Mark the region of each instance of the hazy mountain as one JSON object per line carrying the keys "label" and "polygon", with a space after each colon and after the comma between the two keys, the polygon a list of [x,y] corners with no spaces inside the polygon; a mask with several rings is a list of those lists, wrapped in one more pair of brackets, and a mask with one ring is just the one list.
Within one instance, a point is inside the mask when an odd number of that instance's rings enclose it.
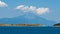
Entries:
{"label": "hazy mountain", "polygon": [[4,18],[0,19],[0,23],[4,23],[11,24],[43,24],[51,26],[51,25],[55,23],[54,21],[48,20],[45,19],[34,14],[30,13],[31,14],[25,14],[25,15],[12,18]]}

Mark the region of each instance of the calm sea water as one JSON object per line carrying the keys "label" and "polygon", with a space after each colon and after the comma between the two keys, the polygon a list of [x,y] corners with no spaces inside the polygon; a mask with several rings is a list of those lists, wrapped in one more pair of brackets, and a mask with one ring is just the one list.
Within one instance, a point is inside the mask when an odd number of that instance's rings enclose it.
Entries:
{"label": "calm sea water", "polygon": [[23,26],[19,27],[17,27],[7,26],[6,27],[2,26],[4,27],[0,26],[0,34],[60,34],[60,27],[21,27]]}

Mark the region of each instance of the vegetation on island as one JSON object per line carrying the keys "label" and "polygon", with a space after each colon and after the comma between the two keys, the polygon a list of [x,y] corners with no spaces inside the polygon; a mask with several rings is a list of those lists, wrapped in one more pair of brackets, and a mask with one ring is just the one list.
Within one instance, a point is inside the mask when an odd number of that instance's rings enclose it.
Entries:
{"label": "vegetation on island", "polygon": [[60,27],[60,23],[58,23],[56,24],[52,25],[55,26]]}

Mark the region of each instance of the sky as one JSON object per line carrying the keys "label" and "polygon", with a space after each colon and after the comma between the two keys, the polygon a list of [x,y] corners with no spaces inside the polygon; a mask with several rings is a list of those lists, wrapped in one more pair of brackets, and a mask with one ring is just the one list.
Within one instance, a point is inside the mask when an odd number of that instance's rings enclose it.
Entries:
{"label": "sky", "polygon": [[52,20],[58,22],[59,24],[60,20],[60,0],[0,0],[0,18],[13,18],[19,16],[21,16],[27,13],[31,12],[35,14],[48,20]]}

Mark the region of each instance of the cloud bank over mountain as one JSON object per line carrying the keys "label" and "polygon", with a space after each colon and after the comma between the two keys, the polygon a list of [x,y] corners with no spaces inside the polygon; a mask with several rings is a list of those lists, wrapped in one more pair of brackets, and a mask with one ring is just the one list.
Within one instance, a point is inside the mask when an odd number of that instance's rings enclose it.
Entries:
{"label": "cloud bank over mountain", "polygon": [[22,10],[24,12],[30,12],[31,11],[33,13],[37,13],[35,14],[41,15],[45,13],[48,13],[49,12],[49,8],[43,8],[45,7],[38,8],[34,6],[30,6],[20,5],[15,8],[18,10]]}

